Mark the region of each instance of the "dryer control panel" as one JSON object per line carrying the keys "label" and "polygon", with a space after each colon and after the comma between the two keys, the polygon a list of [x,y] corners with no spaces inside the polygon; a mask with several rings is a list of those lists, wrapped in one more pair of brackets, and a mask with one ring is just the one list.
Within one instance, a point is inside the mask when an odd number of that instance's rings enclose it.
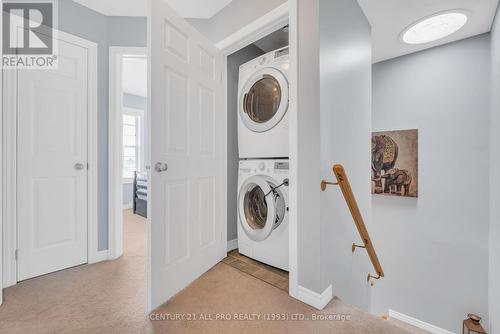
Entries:
{"label": "dryer control panel", "polygon": [[270,66],[279,68],[284,67],[285,71],[288,69],[289,59],[289,47],[285,47],[280,49],[267,53],[240,66],[240,71],[246,71],[251,69],[255,70],[262,67],[266,67]]}
{"label": "dryer control panel", "polygon": [[239,171],[240,175],[257,174],[269,175],[278,174],[288,174],[289,170],[289,160],[270,160],[241,160],[239,164]]}

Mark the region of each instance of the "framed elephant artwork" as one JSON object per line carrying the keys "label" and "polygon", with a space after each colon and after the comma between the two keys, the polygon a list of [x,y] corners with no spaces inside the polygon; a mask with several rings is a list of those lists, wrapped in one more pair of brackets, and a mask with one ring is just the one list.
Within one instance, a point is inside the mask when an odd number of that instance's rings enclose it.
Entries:
{"label": "framed elephant artwork", "polygon": [[418,197],[418,130],[414,129],[412,130],[404,130],[377,132],[372,133],[372,194],[389,195],[407,197]]}

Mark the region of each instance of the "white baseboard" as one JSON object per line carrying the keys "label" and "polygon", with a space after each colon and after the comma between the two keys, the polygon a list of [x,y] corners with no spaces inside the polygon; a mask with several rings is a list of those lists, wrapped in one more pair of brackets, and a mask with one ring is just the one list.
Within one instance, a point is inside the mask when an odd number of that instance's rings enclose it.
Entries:
{"label": "white baseboard", "polygon": [[238,248],[238,239],[235,239],[227,241],[227,251],[229,252],[233,250]]}
{"label": "white baseboard", "polygon": [[99,251],[96,253],[91,257],[89,255],[88,263],[91,264],[109,260],[109,250],[101,250],[103,251]]}
{"label": "white baseboard", "polygon": [[127,204],[123,204],[123,210],[128,210],[133,208],[133,202],[131,202]]}
{"label": "white baseboard", "polygon": [[393,310],[389,310],[389,317],[392,318],[396,319],[411,325],[429,332],[435,334],[454,334],[453,332],[443,329],[431,324],[425,322],[404,314],[397,312]]}
{"label": "white baseboard", "polygon": [[301,286],[298,286],[298,292],[297,296],[299,300],[321,311],[333,298],[333,294],[332,285],[331,285],[320,294]]}

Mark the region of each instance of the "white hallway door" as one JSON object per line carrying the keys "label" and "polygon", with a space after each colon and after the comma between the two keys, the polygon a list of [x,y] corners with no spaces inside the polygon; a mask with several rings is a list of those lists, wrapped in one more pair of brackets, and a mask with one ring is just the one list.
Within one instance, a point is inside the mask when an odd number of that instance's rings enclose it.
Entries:
{"label": "white hallway door", "polygon": [[150,61],[151,135],[151,225],[150,308],[155,308],[165,302],[221,260],[225,254],[226,242],[223,238],[226,220],[225,213],[225,142],[226,120],[223,107],[222,56],[220,51],[173,11],[163,0],[151,0],[150,25]]}
{"label": "white hallway door", "polygon": [[18,93],[17,98],[18,114],[17,194],[18,248],[18,282],[27,279],[85,263],[87,262],[87,147],[88,105],[87,101],[88,87],[87,82],[88,58],[87,49],[59,39],[59,68],[55,70],[18,70]]}

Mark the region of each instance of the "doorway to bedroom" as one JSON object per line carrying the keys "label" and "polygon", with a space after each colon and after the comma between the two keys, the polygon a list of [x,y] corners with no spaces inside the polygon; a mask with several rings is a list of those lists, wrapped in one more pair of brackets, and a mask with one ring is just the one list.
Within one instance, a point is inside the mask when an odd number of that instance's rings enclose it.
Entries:
{"label": "doorway to bedroom", "polygon": [[117,258],[124,254],[128,256],[147,256],[148,182],[149,141],[148,128],[148,76],[147,72],[148,62],[146,49],[138,48],[110,47],[110,116],[109,120],[110,132],[109,144],[110,198],[110,224],[109,239],[111,258]]}

